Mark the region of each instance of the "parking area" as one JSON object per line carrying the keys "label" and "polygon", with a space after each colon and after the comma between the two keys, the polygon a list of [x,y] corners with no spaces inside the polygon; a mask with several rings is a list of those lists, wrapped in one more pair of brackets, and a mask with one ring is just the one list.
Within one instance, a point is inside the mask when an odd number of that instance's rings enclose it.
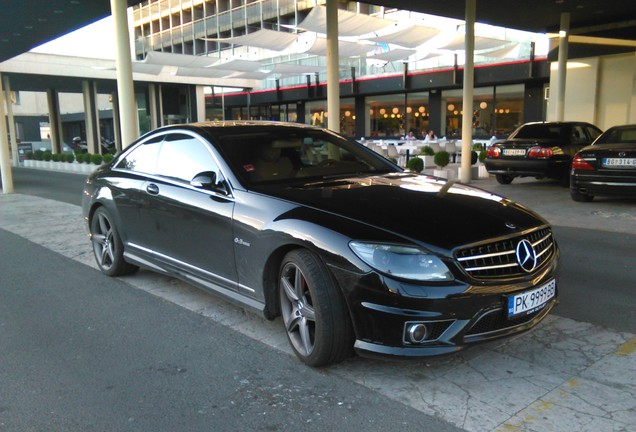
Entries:
{"label": "parking area", "polygon": [[[563,316],[558,307],[543,323],[529,333],[473,348],[449,357],[405,362],[387,362],[356,357],[323,372],[336,375],[469,431],[629,431],[636,421],[636,330],[614,329],[608,326]],[[636,235],[636,215],[634,201],[601,198],[591,203],[575,203],[570,200],[568,190],[552,183],[530,179],[516,179],[512,185],[499,185],[493,179],[475,180],[474,185],[517,200],[543,215],[556,227],[598,229],[628,237]],[[57,201],[17,194],[0,196],[0,227],[65,256],[95,268],[93,255],[85,235],[79,207]],[[292,355],[280,320],[269,322],[173,279],[143,271],[134,277],[122,278],[125,282],[227,326],[277,350]],[[67,221],[54,231],[41,223],[42,219]],[[603,254],[589,245],[591,254]],[[96,272],[94,277],[104,277]]]}

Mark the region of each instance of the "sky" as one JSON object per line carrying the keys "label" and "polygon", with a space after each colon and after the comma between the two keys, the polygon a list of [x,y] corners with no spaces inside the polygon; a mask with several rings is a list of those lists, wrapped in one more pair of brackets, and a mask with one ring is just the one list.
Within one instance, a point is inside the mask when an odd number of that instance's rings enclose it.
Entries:
{"label": "sky", "polygon": [[115,51],[114,25],[112,15],[108,17],[49,42],[33,49],[32,52],[92,58],[109,59],[115,59]]}

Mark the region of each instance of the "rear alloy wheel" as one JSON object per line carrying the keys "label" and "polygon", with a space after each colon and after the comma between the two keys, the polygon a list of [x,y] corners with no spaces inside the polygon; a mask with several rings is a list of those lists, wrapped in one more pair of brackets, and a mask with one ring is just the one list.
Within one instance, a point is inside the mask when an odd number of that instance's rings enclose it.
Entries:
{"label": "rear alloy wheel", "polygon": [[295,250],[288,253],[283,260],[279,275],[279,294],[282,317],[289,341],[297,357],[308,365],[317,367],[339,362],[351,355],[353,340],[353,331],[344,299],[323,265],[316,256],[305,250]]}
{"label": "rear alloy wheel", "polygon": [[508,185],[506,184],[510,184],[513,180],[514,177],[509,175],[501,174],[496,174],[496,179],[498,183]]}
{"label": "rear alloy wheel", "polygon": [[99,269],[104,273],[110,276],[121,276],[134,273],[138,270],[138,267],[126,262],[123,257],[123,244],[113,223],[110,215],[103,207],[99,207],[95,212],[91,220],[90,229],[93,250]]}
{"label": "rear alloy wheel", "polygon": [[570,190],[572,200],[578,202],[590,202],[592,201],[594,197],[593,196],[588,194],[584,194],[574,190]]}

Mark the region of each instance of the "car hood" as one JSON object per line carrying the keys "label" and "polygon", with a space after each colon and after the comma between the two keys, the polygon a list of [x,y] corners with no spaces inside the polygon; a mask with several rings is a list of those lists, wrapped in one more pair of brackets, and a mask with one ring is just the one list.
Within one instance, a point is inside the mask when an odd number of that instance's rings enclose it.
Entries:
{"label": "car hood", "polygon": [[[310,182],[302,185],[283,187],[268,187],[267,194],[348,219],[426,244],[447,250],[454,247],[512,234],[547,223],[544,219],[519,204],[502,197],[480,189],[456,183],[448,182],[440,178],[403,173],[395,173],[379,176],[343,178],[337,180]],[[364,230],[370,240],[376,235],[373,230]]]}

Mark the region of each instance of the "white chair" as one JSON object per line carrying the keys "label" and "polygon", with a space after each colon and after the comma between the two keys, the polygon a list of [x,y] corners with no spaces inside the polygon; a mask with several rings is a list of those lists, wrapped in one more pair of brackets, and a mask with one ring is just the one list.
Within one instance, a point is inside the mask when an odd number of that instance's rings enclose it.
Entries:
{"label": "white chair", "polygon": [[398,151],[395,145],[388,145],[387,148],[387,156],[390,158],[396,158],[397,160],[398,154],[399,156]]}

